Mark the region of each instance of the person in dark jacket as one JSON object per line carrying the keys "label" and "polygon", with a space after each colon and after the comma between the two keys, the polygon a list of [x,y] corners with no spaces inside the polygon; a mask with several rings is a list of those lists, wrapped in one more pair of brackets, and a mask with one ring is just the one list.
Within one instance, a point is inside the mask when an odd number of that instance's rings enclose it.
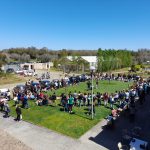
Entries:
{"label": "person in dark jacket", "polygon": [[21,120],[22,111],[21,113],[21,107],[20,106],[16,106],[16,110],[17,118],[14,120],[19,121]]}

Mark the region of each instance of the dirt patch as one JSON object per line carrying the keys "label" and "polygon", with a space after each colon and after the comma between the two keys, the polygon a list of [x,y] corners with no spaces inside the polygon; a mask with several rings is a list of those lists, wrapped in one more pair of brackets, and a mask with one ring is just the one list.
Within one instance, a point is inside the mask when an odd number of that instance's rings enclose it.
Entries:
{"label": "dirt patch", "polygon": [[32,150],[32,149],[28,147],[22,142],[16,139],[10,135],[6,132],[0,129],[0,150]]}

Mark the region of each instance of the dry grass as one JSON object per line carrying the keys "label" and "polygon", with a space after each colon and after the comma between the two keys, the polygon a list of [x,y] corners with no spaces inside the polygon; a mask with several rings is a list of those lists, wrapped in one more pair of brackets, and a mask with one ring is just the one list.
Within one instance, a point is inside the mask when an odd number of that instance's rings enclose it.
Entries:
{"label": "dry grass", "polygon": [[6,84],[10,84],[22,82],[25,82],[26,80],[24,77],[13,74],[2,74],[4,75],[0,75],[0,84],[2,85]]}

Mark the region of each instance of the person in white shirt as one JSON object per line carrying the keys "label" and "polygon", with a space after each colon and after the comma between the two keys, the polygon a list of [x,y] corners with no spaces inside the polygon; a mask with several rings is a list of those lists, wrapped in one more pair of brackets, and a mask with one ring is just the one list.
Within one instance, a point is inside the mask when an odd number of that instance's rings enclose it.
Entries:
{"label": "person in white shirt", "polygon": [[125,93],[125,99],[127,103],[129,100],[129,91],[127,89]]}
{"label": "person in white shirt", "polygon": [[8,88],[7,95],[8,100],[10,100],[11,93],[9,89]]}

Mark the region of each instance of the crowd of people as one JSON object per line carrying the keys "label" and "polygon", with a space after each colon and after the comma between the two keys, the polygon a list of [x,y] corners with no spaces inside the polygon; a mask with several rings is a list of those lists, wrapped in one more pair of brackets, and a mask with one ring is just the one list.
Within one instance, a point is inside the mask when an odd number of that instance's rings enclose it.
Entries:
{"label": "crowd of people", "polygon": [[[36,84],[33,84],[33,81],[29,80],[26,84],[26,88],[22,91],[23,90],[14,90],[13,92],[13,96],[14,104],[16,107],[17,118],[16,119],[18,122],[22,117],[21,108],[28,109],[29,107],[29,100],[35,100],[35,103],[39,106],[56,105],[56,100],[58,96],[60,99],[60,104],[65,112],[72,113],[73,111],[73,107],[78,107],[87,106],[88,110],[87,115],[89,115],[92,113],[92,109],[93,107],[93,112],[96,116],[95,108],[96,106],[100,107],[103,103],[105,107],[112,109],[112,112],[110,116],[117,116],[119,112],[125,109],[130,109],[131,115],[131,119],[133,119],[134,115],[134,109],[136,100],[139,99],[140,104],[142,104],[143,103],[145,99],[145,95],[150,92],[150,82],[149,80],[145,81],[141,78],[139,77],[135,77],[136,81],[133,86],[129,89],[124,90],[120,91],[116,91],[115,93],[99,93],[101,92],[93,93],[91,95],[91,84],[90,80],[87,80],[87,88],[86,92],[83,93],[79,91],[69,92],[69,94],[63,93],[60,95],[56,95],[55,91],[58,88],[54,89],[54,90],[52,95],[48,95],[44,89],[44,92],[41,86]],[[95,88],[99,88],[98,87],[99,80],[104,80],[104,76],[106,80],[107,79],[116,80],[116,78],[121,79],[123,82],[127,77],[129,81],[130,80],[133,79],[133,76],[123,76],[118,75],[118,77],[114,77],[113,75],[109,76],[106,73],[105,76],[101,75],[100,76],[96,75],[94,76],[94,80],[96,80],[96,83]],[[10,109],[7,101],[0,103],[1,109],[5,111],[5,117],[9,117]],[[4,97],[9,99],[10,101],[10,90]],[[119,105],[117,109],[115,109],[114,104],[115,104]],[[73,83],[76,84],[76,82]],[[92,102],[93,99],[93,104]]]}
{"label": "crowd of people", "polygon": [[[106,117],[108,124],[113,125],[114,125],[114,120],[119,116],[122,111],[128,111],[129,113],[129,118],[131,122],[134,121],[135,117],[136,109],[136,103],[140,103],[138,104],[142,105],[146,99],[146,95],[149,94],[150,94],[150,80],[144,81],[141,77],[140,80],[136,81],[134,86],[133,86],[128,90],[119,92],[114,94],[114,97],[109,97],[110,99],[110,105],[112,109],[112,111],[110,115]],[[113,103],[115,103],[118,98],[120,103],[120,104],[117,109],[112,108],[113,106],[112,102]]]}

